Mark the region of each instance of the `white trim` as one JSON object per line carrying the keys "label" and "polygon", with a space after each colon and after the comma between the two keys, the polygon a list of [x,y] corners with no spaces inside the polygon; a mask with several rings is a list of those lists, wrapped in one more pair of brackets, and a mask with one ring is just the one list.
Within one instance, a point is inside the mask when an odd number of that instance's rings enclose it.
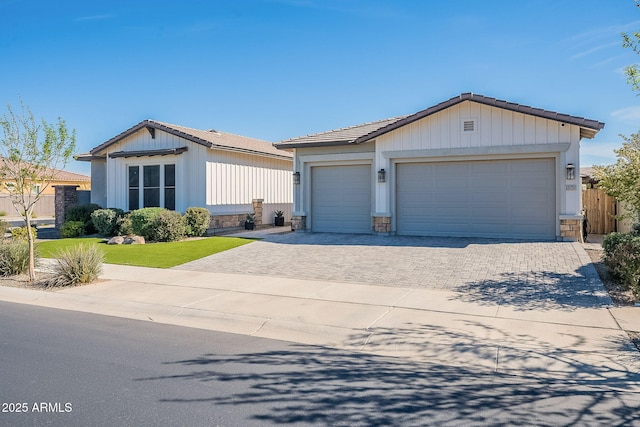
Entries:
{"label": "white trim", "polygon": [[505,146],[475,147],[447,149],[406,150],[392,151],[382,151],[381,153],[384,158],[389,159],[412,158],[410,159],[431,158],[436,157],[440,158],[445,157],[452,157],[463,160],[467,157],[480,156],[493,156],[510,155],[535,154],[565,152],[570,148],[571,143],[558,143],[556,144],[536,144]]}

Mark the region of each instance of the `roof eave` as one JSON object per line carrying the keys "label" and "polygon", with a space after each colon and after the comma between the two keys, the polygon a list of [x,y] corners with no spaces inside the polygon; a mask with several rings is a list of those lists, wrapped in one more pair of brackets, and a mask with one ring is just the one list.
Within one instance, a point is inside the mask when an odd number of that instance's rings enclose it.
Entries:
{"label": "roof eave", "polygon": [[91,150],[90,154],[94,155],[102,151],[110,146],[119,142],[142,129],[145,128],[153,135],[152,130],[157,129],[182,138],[209,148],[213,145],[210,142],[161,124],[147,119],[135,125]]}
{"label": "roof eave", "polygon": [[581,130],[580,134],[582,138],[593,138],[599,131],[604,128],[605,123],[594,120],[557,113],[537,108],[527,106],[471,93],[465,93],[408,116],[368,134],[357,138],[354,142],[358,144],[369,141],[379,136],[436,113],[465,101],[469,101],[503,109],[569,124],[579,126]]}
{"label": "roof eave", "polygon": [[355,140],[341,140],[339,141],[327,141],[323,142],[301,143],[275,143],[274,146],[279,149],[283,150],[283,149],[306,148],[317,147],[340,146],[348,145],[356,143]]}
{"label": "roof eave", "polygon": [[89,153],[84,153],[76,155],[73,156],[74,160],[79,161],[90,162],[94,160],[105,160],[107,156],[101,155],[93,155]]}

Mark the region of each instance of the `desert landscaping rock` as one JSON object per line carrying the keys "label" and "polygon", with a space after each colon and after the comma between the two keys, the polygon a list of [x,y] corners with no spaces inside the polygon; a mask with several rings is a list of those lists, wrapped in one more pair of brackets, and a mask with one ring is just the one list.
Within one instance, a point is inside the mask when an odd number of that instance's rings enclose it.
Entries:
{"label": "desert landscaping rock", "polygon": [[115,236],[108,240],[107,244],[111,245],[126,244],[145,244],[145,240],[144,237],[140,236],[130,236],[126,237],[122,236]]}

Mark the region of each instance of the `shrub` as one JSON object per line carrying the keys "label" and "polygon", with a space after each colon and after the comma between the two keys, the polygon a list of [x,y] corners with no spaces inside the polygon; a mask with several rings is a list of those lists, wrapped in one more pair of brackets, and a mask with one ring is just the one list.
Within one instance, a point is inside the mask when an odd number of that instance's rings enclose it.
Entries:
{"label": "shrub", "polygon": [[132,230],[133,234],[140,235],[151,240],[148,235],[153,231],[149,230],[152,226],[154,219],[162,212],[167,209],[156,207],[150,208],[143,208],[130,212],[129,217],[131,221]]}
{"label": "shrub", "polygon": [[1,220],[0,221],[0,239],[7,232],[9,228],[9,224],[7,221]]}
{"label": "shrub", "polygon": [[82,236],[85,234],[85,224],[81,221],[68,221],[63,224],[60,230],[61,237],[66,238],[72,238]]}
{"label": "shrub", "polygon": [[121,209],[113,208],[107,209],[97,209],[91,213],[91,219],[96,230],[100,235],[107,236],[113,236],[117,234],[118,230],[118,218],[123,216],[125,214]]}
{"label": "shrub", "polygon": [[29,250],[28,243],[24,240],[11,240],[0,243],[0,276],[11,276],[25,273],[28,269],[29,263]]}
{"label": "shrub", "polygon": [[[14,240],[22,240],[26,241],[28,237],[27,234],[27,228],[28,227],[24,226],[22,227],[18,227],[11,229],[11,235]],[[35,238],[37,235],[37,228],[32,226],[31,229],[32,236]]]}
{"label": "shrub", "polygon": [[102,271],[102,267],[104,259],[104,252],[98,245],[88,245],[83,244],[63,249],[56,254],[57,262],[54,268],[54,277],[49,281],[50,286],[62,287],[63,286],[75,286],[82,284],[90,283],[97,280]]}
{"label": "shrub", "polygon": [[85,229],[86,234],[92,234],[96,233],[91,216],[92,212],[93,212],[101,207],[96,204],[85,204],[74,206],[69,208],[65,214],[65,223],[69,221],[79,221],[83,222]]}
{"label": "shrub", "polygon": [[640,237],[630,233],[612,233],[605,237],[603,242],[604,254],[603,260],[613,276],[621,281],[624,286],[632,291],[637,298],[640,298]]}
{"label": "shrub", "polygon": [[153,220],[152,225],[148,230],[149,234],[144,237],[152,241],[161,242],[166,242],[177,241],[183,238],[185,233],[185,228],[182,217],[178,212],[166,210],[162,210]]}
{"label": "shrub", "polygon": [[630,240],[634,238],[633,234],[627,233],[621,233],[615,232],[609,234],[604,237],[602,245],[604,252],[605,257],[613,252],[618,245],[622,243]]}
{"label": "shrub", "polygon": [[205,235],[205,234],[209,227],[210,219],[210,212],[205,208],[195,207],[191,207],[186,210],[183,220],[185,227],[185,235],[190,236],[197,237]]}
{"label": "shrub", "polygon": [[125,236],[134,235],[132,223],[129,213],[124,215],[116,219],[116,228],[115,233],[116,235]]}

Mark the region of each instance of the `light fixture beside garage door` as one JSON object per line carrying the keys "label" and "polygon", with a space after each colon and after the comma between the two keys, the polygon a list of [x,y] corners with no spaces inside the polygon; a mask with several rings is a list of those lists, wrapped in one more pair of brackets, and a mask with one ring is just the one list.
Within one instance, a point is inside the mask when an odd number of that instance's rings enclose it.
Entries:
{"label": "light fixture beside garage door", "polygon": [[574,164],[570,163],[566,165],[566,176],[567,180],[574,180],[575,178],[575,168]]}
{"label": "light fixture beside garage door", "polygon": [[293,173],[293,184],[298,185],[300,184],[300,172],[297,172]]}
{"label": "light fixture beside garage door", "polygon": [[385,183],[386,181],[386,172],[384,168],[382,168],[377,172],[378,182],[381,183]]}

